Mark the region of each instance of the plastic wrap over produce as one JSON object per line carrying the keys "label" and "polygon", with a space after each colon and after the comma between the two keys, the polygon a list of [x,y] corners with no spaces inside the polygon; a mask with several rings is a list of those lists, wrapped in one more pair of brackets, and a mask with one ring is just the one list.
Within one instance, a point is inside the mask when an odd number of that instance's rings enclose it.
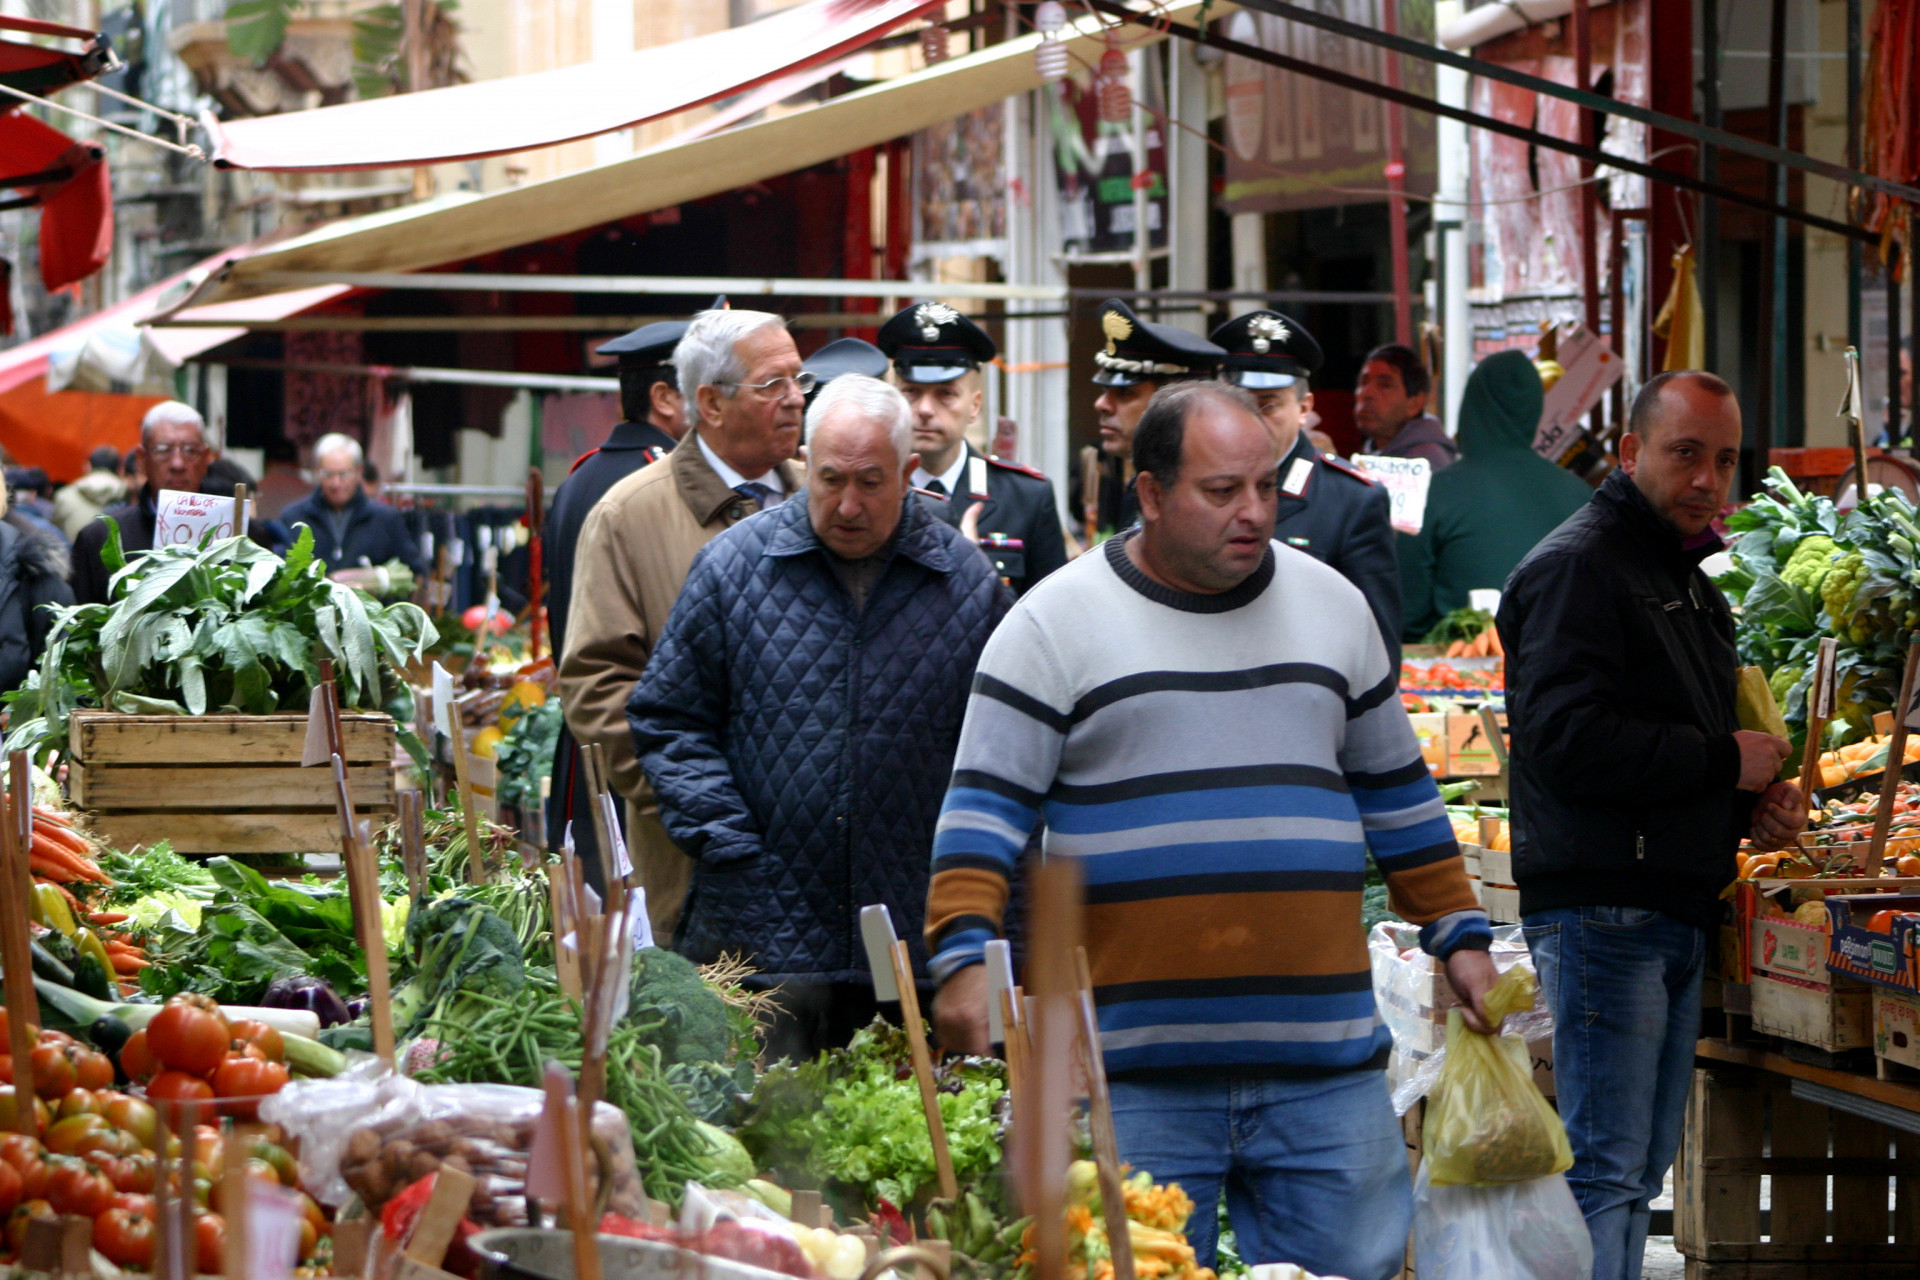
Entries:
{"label": "plastic wrap over produce", "polygon": [[[262,1118],[280,1125],[300,1143],[302,1181],[320,1201],[338,1208],[356,1193],[373,1213],[411,1183],[449,1165],[471,1174],[477,1182],[467,1216],[483,1227],[527,1225],[525,1180],[534,1129],[544,1104],[540,1090],[492,1084],[425,1085],[387,1072],[373,1061],[330,1081],[296,1081],[262,1105]],[[623,1113],[603,1102],[595,1107],[588,1164],[598,1209],[632,1218],[642,1215],[641,1187],[629,1125]]]}
{"label": "plastic wrap over produce", "polygon": [[[1438,962],[1418,948],[1418,927],[1388,920],[1375,925],[1368,938],[1375,1003],[1395,1040],[1388,1068],[1388,1080],[1397,1114],[1403,1115],[1431,1090],[1443,1061],[1447,1009],[1458,1004]],[[1537,995],[1532,1011],[1507,1018],[1504,1032],[1524,1039],[1539,1077],[1541,1060],[1550,1064],[1553,1021],[1543,995]],[[1501,973],[1517,964],[1532,972],[1534,967],[1519,925],[1495,925],[1491,957]]]}

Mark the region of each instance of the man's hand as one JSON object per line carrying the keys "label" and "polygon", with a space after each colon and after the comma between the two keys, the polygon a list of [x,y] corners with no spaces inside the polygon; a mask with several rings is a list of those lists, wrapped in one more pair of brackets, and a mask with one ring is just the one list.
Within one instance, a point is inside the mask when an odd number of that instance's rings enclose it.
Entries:
{"label": "man's hand", "polygon": [[1754,731],[1741,730],[1734,733],[1733,737],[1739,750],[1740,768],[1737,788],[1744,791],[1763,792],[1778,774],[1782,763],[1792,750],[1788,739]]}
{"label": "man's hand", "polygon": [[962,517],[958,527],[962,535],[970,542],[977,543],[979,539],[978,522],[986,504],[980,500],[970,505]]}
{"label": "man's hand", "polygon": [[1755,807],[1750,837],[1754,846],[1762,851],[1775,851],[1791,846],[1808,825],[1808,812],[1805,798],[1795,783],[1783,781],[1772,784],[1762,793]]}
{"label": "man's hand", "polygon": [[1460,947],[1444,961],[1447,981],[1461,1002],[1463,1022],[1469,1030],[1482,1034],[1492,1034],[1498,1029],[1489,1025],[1485,1007],[1485,997],[1497,979],[1497,971],[1487,951]]}
{"label": "man's hand", "polygon": [[988,977],[985,964],[972,964],[953,973],[938,992],[933,1003],[933,1021],[937,1039],[943,1050],[958,1054],[984,1056],[990,1052],[988,1010]]}

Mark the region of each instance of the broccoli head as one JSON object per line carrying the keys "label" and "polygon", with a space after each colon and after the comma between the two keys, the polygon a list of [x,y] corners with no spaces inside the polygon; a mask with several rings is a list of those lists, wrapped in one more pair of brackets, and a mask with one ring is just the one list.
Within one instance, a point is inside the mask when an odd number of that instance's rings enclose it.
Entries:
{"label": "broccoli head", "polygon": [[726,1004],[709,988],[694,965],[680,954],[658,948],[644,948],[634,955],[628,1019],[639,1024],[658,1022],[658,1028],[646,1033],[646,1041],[660,1047],[663,1063],[728,1063],[734,1039]]}
{"label": "broccoli head", "polygon": [[1829,616],[1836,627],[1852,624],[1851,609],[1855,597],[1867,576],[1864,555],[1855,550],[1836,560],[1819,580],[1819,594]]}
{"label": "broccoli head", "polygon": [[1838,550],[1832,538],[1816,534],[1802,538],[1795,546],[1787,562],[1780,570],[1780,577],[1810,594],[1817,595],[1834,556]]}

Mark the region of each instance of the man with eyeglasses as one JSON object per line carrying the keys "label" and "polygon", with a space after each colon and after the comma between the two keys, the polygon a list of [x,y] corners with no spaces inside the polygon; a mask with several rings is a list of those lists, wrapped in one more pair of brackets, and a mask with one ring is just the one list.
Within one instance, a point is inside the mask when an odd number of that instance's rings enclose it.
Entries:
{"label": "man with eyeglasses", "polygon": [[627,801],[627,837],[638,882],[645,888],[655,936],[664,944],[672,938],[691,877],[691,864],[662,828],[653,792],[641,771],[625,709],[699,550],[724,530],[786,499],[803,485],[803,473],[792,461],[798,448],[806,395],[814,384],[781,317],[757,310],[711,309],[696,314],[673,354],[691,431],[661,463],[643,468],[614,484],[588,513],[577,544],[568,622],[560,665],[560,690],[567,726],[581,746],[598,742],[606,754],[613,788]]}
{"label": "man with eyeglasses", "polygon": [[282,510],[280,518],[290,528],[305,523],[313,532],[316,556],[332,571],[384,566],[398,559],[418,578],[425,575],[427,562],[402,513],[370,496],[364,489],[366,461],[361,444],[348,435],[330,432],[315,443],[312,457],[318,483],[313,493]]}
{"label": "man with eyeglasses", "polygon": [[[108,532],[107,518],[118,526],[122,551],[127,555],[152,548],[159,491],[200,492],[216,452],[208,443],[204,420],[190,405],[170,400],[152,407],[141,422],[141,443],[135,451],[138,469],[146,480],[131,502],[111,509],[82,528],[74,539],[72,558],[72,585],[77,603],[108,603],[112,572],[102,560]],[[249,530],[255,541],[268,545],[256,530]]]}

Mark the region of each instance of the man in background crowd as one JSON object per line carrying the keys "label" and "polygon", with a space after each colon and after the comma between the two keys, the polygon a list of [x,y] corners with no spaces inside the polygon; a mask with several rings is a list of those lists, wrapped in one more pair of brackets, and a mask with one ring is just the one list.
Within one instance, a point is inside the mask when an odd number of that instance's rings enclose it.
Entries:
{"label": "man in background crowd", "polygon": [[1555,1021],[1555,1084],[1575,1162],[1566,1175],[1593,1237],[1595,1280],[1639,1280],[1651,1210],[1680,1142],[1698,1038],[1702,979],[1715,954],[1721,891],[1735,877],[1735,846],[1749,835],[1760,850],[1788,847],[1807,824],[1807,802],[1793,783],[1774,781],[1789,750],[1787,739],[1741,729],[1736,709],[1736,656],[1730,607],[1699,564],[1724,545],[1712,528],[1733,484],[1742,448],[1742,415],[1729,385],[1711,373],[1677,370],[1653,377],[1635,397],[1620,462],[1588,503],[1536,546],[1508,579],[1498,612],[1511,728],[1513,858],[1523,930]]}
{"label": "man in background crowd", "polygon": [[71,542],[84,526],[104,511],[125,501],[128,490],[127,482],[120,475],[122,460],[120,452],[111,446],[99,446],[89,454],[89,472],[54,494],[53,520]]}
{"label": "man in background crowd", "polygon": [[333,570],[383,566],[396,560],[406,565],[417,578],[426,574],[425,558],[402,513],[368,496],[364,488],[365,457],[361,444],[350,436],[332,432],[316,441],[312,457],[319,484],[309,496],[291,504],[280,513],[280,520],[291,530],[303,523],[313,530],[316,557]]}
{"label": "man in background crowd", "polygon": [[1210,338],[1226,351],[1221,378],[1251,392],[1280,452],[1275,538],[1333,567],[1360,589],[1380,626],[1393,669],[1399,670],[1401,599],[1390,501],[1386,490],[1349,462],[1318,447],[1303,428],[1313,400],[1308,380],[1324,361],[1319,343],[1297,320],[1269,310],[1256,310],[1215,328]]}
{"label": "man in background crowd", "polygon": [[809,407],[807,494],[718,535],[699,555],[626,711],[668,833],[696,864],[676,947],[701,964],[732,950],[755,968],[754,985],[778,988],[779,1011],[767,1033],[767,1057],[804,1061],[843,1043],[876,1012],[857,915],[862,904],[886,903],[924,965],[919,935],[926,902],[927,858],[976,661],[1011,599],[988,560],[911,493],[914,418],[899,390],[875,379],[844,374]]}
{"label": "man in background crowd", "polygon": [[957,529],[977,507],[973,526],[984,550],[1018,596],[1067,561],[1053,485],[1040,471],[981,453],[967,440],[967,433],[979,419],[983,398],[980,368],[998,354],[992,339],[967,317],[943,303],[922,301],[895,315],[877,334],[880,349],[892,360],[895,376],[914,414],[914,445],[919,461],[911,483],[943,499],[942,518]]}
{"label": "man in background crowd", "polygon": [[[152,549],[159,493],[164,490],[201,493],[208,469],[218,452],[209,441],[204,420],[190,405],[168,400],[152,407],[143,418],[134,466],[145,481],[128,503],[110,509],[82,528],[73,543],[71,582],[77,603],[109,603],[108,585],[112,576],[103,559],[110,518],[118,527],[121,548],[125,554]],[[249,529],[250,536],[263,547],[271,545],[260,529]]]}
{"label": "man in background crowd", "polygon": [[[1100,331],[1105,345],[1094,356],[1097,369],[1092,381],[1103,390],[1094,402],[1099,424],[1099,447],[1107,461],[1102,468],[1098,522],[1102,530],[1117,531],[1133,526],[1140,512],[1132,473],[1131,446],[1136,425],[1156,391],[1175,382],[1212,377],[1226,353],[1214,343],[1174,326],[1143,321],[1120,299],[1108,299],[1100,309]],[[1087,530],[1090,541],[1099,531]]]}
{"label": "man in background crowd", "polygon": [[[616,358],[622,418],[600,446],[581,456],[554,494],[543,532],[549,635],[556,661],[565,651],[578,541],[588,515],[610,488],[634,472],[667,456],[687,430],[686,402],[677,385],[673,351],[688,329],[687,321],[663,321],[648,325],[599,346],[597,354]],[[597,866],[599,841],[589,810],[578,745],[570,730],[563,724],[556,744],[547,814],[549,847],[559,848],[571,823],[577,853]]]}
{"label": "man in background crowd", "polygon": [[713,309],[698,313],[673,351],[678,383],[693,425],[690,436],[659,465],[645,467],[614,484],[591,510],[579,536],[559,686],[568,728],[581,745],[598,742],[606,754],[612,788],[626,800],[628,843],[658,940],[673,938],[692,867],[662,826],[651,788],[641,771],[625,709],[678,597],[696,553],[718,534],[797,491],[804,475],[791,461],[800,442],[804,400],[813,383],[780,316],[750,309]]}
{"label": "man in background crowd", "polygon": [[1474,367],[1461,397],[1458,431],[1460,460],[1432,478],[1420,534],[1400,539],[1400,575],[1407,641],[1417,642],[1449,613],[1468,606],[1473,589],[1499,589],[1529,550],[1593,497],[1593,487],[1531,448],[1543,409],[1543,384],[1531,359],[1513,349],[1491,355]]}
{"label": "man in background crowd", "polygon": [[1383,457],[1426,458],[1435,473],[1449,466],[1457,456],[1457,449],[1437,419],[1427,412],[1432,386],[1430,371],[1413,350],[1398,343],[1379,346],[1367,356],[1355,388],[1354,420],[1365,438],[1363,452]]}

